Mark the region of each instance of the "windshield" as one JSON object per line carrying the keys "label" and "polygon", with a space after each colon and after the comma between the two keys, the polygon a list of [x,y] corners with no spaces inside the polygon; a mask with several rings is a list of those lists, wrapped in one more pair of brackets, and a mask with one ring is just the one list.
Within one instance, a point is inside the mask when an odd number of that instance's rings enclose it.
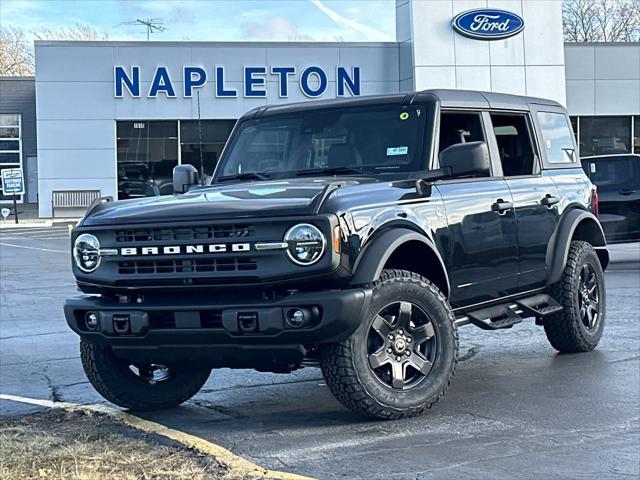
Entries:
{"label": "windshield", "polygon": [[363,107],[353,107],[325,110],[310,110],[244,121],[238,126],[216,175],[216,180],[239,177],[257,179],[290,177],[307,173],[328,174],[390,173],[415,171],[426,169],[422,153],[422,142],[425,126],[425,105],[378,105]]}

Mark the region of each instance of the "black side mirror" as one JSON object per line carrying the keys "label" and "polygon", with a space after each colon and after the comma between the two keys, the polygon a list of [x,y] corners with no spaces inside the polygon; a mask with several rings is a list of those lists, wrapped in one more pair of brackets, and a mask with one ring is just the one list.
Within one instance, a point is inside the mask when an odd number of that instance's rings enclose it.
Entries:
{"label": "black side mirror", "polygon": [[173,172],[173,193],[186,193],[190,188],[199,184],[199,176],[198,172],[194,166],[187,164],[175,166]]}
{"label": "black side mirror", "polygon": [[439,157],[439,161],[441,168],[450,168],[452,177],[481,177],[490,176],[490,160],[488,147],[486,143],[481,141],[459,143],[450,146],[441,151]]}

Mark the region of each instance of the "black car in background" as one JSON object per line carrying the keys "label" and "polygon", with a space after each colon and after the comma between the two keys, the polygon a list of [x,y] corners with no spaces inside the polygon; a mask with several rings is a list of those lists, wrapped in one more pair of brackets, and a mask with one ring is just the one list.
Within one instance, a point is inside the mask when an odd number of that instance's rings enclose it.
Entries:
{"label": "black car in background", "polygon": [[628,154],[617,154],[586,157],[582,158],[583,168],[592,181],[598,188],[599,210],[600,214],[599,218],[607,239],[607,243],[616,243],[636,241],[640,241],[640,155]]}

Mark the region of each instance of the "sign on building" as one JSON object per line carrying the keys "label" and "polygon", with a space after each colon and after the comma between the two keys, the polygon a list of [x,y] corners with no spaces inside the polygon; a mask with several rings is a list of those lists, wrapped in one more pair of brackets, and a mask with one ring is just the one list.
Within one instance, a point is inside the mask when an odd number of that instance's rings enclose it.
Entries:
{"label": "sign on building", "polygon": [[10,168],[6,169],[3,169],[1,173],[3,195],[22,195],[25,193],[25,189],[22,168]]}

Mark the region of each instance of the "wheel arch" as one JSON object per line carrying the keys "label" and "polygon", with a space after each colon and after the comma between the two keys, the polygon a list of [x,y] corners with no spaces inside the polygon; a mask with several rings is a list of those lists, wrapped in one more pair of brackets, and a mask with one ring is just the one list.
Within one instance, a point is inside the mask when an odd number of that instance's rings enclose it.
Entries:
{"label": "wheel arch", "polygon": [[585,210],[575,208],[568,211],[563,215],[549,245],[547,253],[547,265],[550,265],[547,281],[548,284],[556,283],[561,277],[566,264],[570,247],[572,241],[580,240],[590,243],[595,249],[603,269],[607,267],[609,260],[609,254],[606,248],[606,239],[602,228],[597,218],[592,213]]}
{"label": "wheel arch", "polygon": [[[405,228],[394,228],[381,233],[364,247],[354,267],[354,275],[350,284],[357,285],[369,284],[379,279],[383,269],[399,269],[408,270],[419,274],[430,280],[439,288],[447,299],[450,293],[450,283],[445,265],[440,254],[428,237],[415,231]],[[416,263],[417,258],[422,260]]]}

